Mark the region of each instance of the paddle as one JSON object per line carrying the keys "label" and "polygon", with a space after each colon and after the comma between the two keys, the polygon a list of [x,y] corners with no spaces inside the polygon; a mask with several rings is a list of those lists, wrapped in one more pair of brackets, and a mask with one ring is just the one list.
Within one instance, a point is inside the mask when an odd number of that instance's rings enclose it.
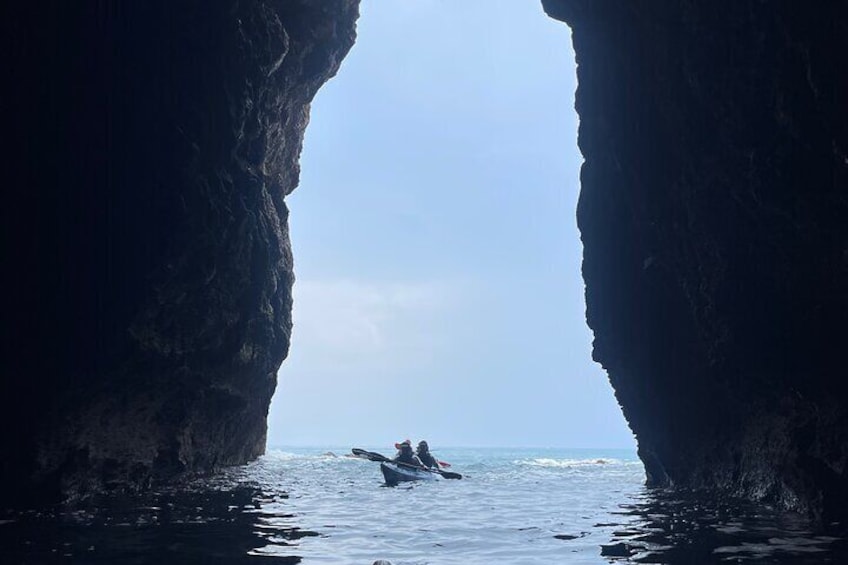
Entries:
{"label": "paddle", "polygon": [[462,475],[458,473],[427,468],[395,461],[386,457],[379,453],[372,452],[357,448],[353,448],[352,452],[355,456],[368,459],[372,461],[387,462],[392,463],[411,468],[418,469],[422,469],[439,474],[447,479],[461,479]]}

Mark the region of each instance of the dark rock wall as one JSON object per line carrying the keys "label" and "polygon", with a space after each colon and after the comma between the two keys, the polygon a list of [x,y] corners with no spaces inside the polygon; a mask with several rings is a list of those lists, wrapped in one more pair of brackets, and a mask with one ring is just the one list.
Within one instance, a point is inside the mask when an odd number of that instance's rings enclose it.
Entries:
{"label": "dark rock wall", "polygon": [[293,274],[284,197],[297,186],[299,155],[311,99],[321,84],[334,74],[354,40],[358,0],[210,0],[114,2],[9,2],[3,7],[4,229],[4,373],[0,387],[3,496],[33,488],[46,497],[81,494],[104,487],[137,488],[153,480],[250,460],[264,451],[267,412],[278,368],[288,352]]}
{"label": "dark rock wall", "polygon": [[618,399],[634,433],[651,483],[710,489],[778,502],[788,507],[843,515],[848,507],[848,367],[848,123],[848,2],[761,1],[757,0],[625,2],[582,0],[543,0],[547,13],[571,26],[578,67],[579,146],[584,156],[578,217],[583,242],[588,322],[595,333],[594,356],[607,370]]}
{"label": "dark rock wall", "polygon": [[[0,381],[1,494],[78,495],[105,487],[139,488],[155,480],[247,461],[264,451],[266,411],[289,343],[292,271],[284,197],[298,184],[298,160],[310,100],[353,44],[357,0],[207,0],[114,2],[6,2],[2,14],[3,215],[4,303],[3,375]],[[543,0],[549,14],[570,24],[578,60],[579,143],[585,159],[578,216],[583,239],[588,321],[595,333],[595,358],[604,365],[639,445],[651,483],[715,489],[820,512],[843,513],[848,506],[848,386],[843,358],[848,336],[848,86],[848,10],[844,1],[617,2],[594,0]]]}

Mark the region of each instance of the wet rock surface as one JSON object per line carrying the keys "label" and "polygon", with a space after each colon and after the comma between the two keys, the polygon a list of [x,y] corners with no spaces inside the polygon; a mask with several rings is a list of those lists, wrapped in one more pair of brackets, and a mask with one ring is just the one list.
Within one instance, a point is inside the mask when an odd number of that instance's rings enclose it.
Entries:
{"label": "wet rock surface", "polygon": [[177,3],[154,0],[150,2],[8,2],[3,9],[3,42],[10,88],[4,93],[7,144],[5,185],[9,200],[3,208],[4,246],[14,274],[4,295],[8,339],[4,339],[4,373],[0,393],[0,426],[6,455],[2,459],[4,499],[15,495],[76,496],[104,489],[138,489],[156,481],[250,460],[264,451],[267,412],[278,369],[289,348],[292,272],[285,196],[297,186],[299,156],[311,98],[335,71],[354,40],[358,1],[264,0],[193,0]]}
{"label": "wet rock surface", "polygon": [[848,52],[848,9],[844,1],[805,5],[790,1],[697,3],[676,1],[633,4],[574,0],[543,0],[547,13],[571,26],[578,67],[577,109],[580,117],[579,144],[584,158],[577,218],[583,239],[588,324],[595,330],[594,356],[606,370],[637,441],[651,484],[718,490],[824,515],[844,515],[848,504],[848,387],[843,356],[848,316],[848,128],[846,67],[839,54]]}

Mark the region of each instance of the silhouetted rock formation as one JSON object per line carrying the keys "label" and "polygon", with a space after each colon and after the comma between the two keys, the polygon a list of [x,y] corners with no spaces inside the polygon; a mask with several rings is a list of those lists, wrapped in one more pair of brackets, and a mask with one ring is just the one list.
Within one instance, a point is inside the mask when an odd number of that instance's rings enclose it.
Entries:
{"label": "silhouetted rock formation", "polygon": [[3,501],[12,491],[29,496],[33,486],[46,497],[81,494],[104,487],[137,488],[154,480],[246,461],[264,452],[267,412],[278,369],[289,348],[292,275],[285,197],[298,184],[298,160],[310,102],[319,86],[334,74],[354,40],[357,0],[188,0],[15,2],[3,7],[5,155],[4,262],[9,275],[4,316],[7,327],[0,406],[3,441]]}
{"label": "silhouetted rock formation", "polygon": [[848,388],[845,350],[848,339],[848,82],[848,2],[801,3],[796,1],[616,2],[589,0],[543,0],[548,14],[571,25],[578,66],[579,144],[585,159],[578,216],[583,241],[588,323],[595,332],[594,356],[608,371],[615,393],[636,436],[651,484],[704,488],[778,502],[787,507],[845,514],[848,507]]}
{"label": "silhouetted rock formation", "polygon": [[[264,451],[267,407],[289,344],[292,270],[284,197],[297,185],[299,153],[310,100],[353,44],[357,0],[20,1],[3,4],[4,138],[4,373],[0,386],[3,492],[74,495],[109,487],[136,488],[152,481],[248,460]],[[580,145],[585,158],[578,218],[585,247],[584,269],[589,323],[595,332],[595,358],[604,365],[635,434],[651,483],[715,489],[819,512],[845,513],[848,503],[848,386],[843,358],[848,332],[848,86],[848,10],[844,1],[615,2],[596,0],[544,0],[548,12],[571,25],[578,60]]]}

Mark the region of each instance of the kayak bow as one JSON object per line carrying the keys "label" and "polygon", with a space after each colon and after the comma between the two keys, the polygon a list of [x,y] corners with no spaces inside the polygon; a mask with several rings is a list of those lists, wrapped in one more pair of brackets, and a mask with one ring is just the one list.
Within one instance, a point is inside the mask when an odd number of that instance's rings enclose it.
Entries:
{"label": "kayak bow", "polygon": [[425,469],[412,467],[389,462],[381,462],[380,467],[385,480],[388,486],[395,486],[402,482],[425,480],[429,481],[436,480],[440,478],[439,474]]}

